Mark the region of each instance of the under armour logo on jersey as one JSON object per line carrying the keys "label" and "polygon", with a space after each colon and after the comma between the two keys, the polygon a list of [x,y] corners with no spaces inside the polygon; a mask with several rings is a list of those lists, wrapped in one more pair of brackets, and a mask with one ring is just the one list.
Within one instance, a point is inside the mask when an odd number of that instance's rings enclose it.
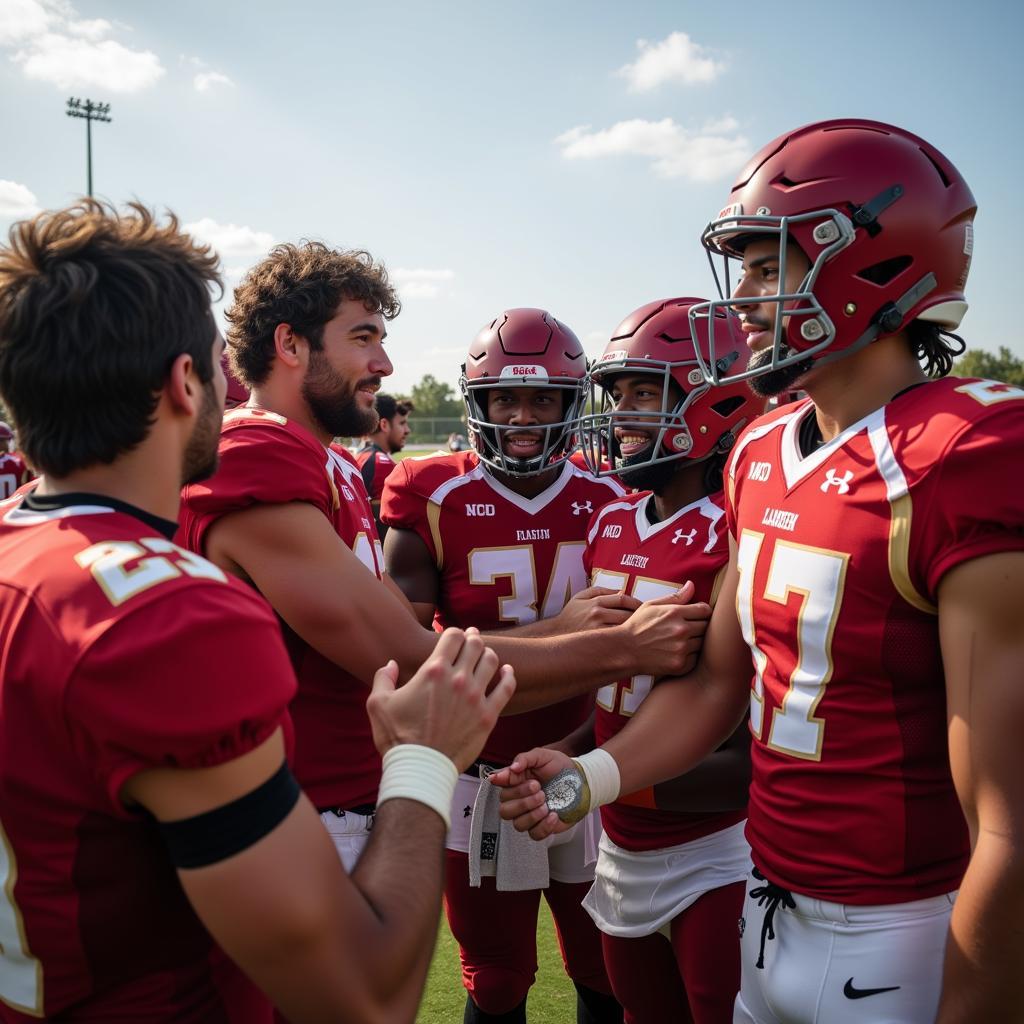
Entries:
{"label": "under armour logo on jersey", "polygon": [[579,516],[584,512],[590,514],[593,512],[591,500],[588,500],[584,502],[572,502],[573,512],[575,516]]}
{"label": "under armour logo on jersey", "polygon": [[676,530],[671,543],[675,545],[681,540],[685,539],[687,546],[692,545],[697,532],[696,528],[692,529],[687,535],[681,528]]}
{"label": "under armour logo on jersey", "polygon": [[853,478],[854,474],[852,470],[848,470],[841,476],[838,475],[835,469],[828,469],[826,476],[826,480],[821,484],[820,489],[823,493],[827,493],[830,486],[836,486],[839,494],[846,494],[850,489],[850,482]]}

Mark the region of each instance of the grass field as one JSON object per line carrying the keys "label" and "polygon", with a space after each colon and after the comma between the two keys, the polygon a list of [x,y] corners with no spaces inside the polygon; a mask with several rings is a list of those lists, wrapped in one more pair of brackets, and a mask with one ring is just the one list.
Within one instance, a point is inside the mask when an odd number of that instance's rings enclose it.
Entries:
{"label": "grass field", "polygon": [[[574,1024],[576,1017],[575,990],[564,972],[550,913],[542,899],[538,930],[538,975],[528,1000],[528,1016],[530,1024]],[[461,985],[457,946],[442,917],[436,950],[416,1024],[462,1024],[466,992]],[[500,928],[502,922],[496,921],[493,926]]]}

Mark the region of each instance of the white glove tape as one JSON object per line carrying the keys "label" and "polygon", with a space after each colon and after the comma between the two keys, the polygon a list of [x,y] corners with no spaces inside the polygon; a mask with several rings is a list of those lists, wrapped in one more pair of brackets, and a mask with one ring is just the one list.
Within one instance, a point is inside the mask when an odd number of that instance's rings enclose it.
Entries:
{"label": "white glove tape", "polygon": [[456,766],[446,755],[433,748],[415,744],[399,744],[386,752],[383,757],[383,770],[377,798],[378,805],[395,798],[410,799],[424,804],[438,813],[444,821],[447,830],[450,826],[450,808],[458,773]]}

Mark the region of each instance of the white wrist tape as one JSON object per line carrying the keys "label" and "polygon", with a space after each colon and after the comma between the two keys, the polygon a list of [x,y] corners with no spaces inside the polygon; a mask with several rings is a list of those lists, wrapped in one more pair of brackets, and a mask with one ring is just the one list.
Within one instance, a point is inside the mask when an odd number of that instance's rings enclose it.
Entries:
{"label": "white wrist tape", "polygon": [[619,768],[614,758],[605,749],[597,748],[573,759],[586,778],[590,793],[589,811],[617,800],[619,795],[621,783]]}
{"label": "white wrist tape", "polygon": [[377,798],[378,805],[390,799],[400,798],[414,800],[424,804],[438,813],[443,819],[446,829],[450,827],[450,809],[458,773],[456,766],[446,755],[433,748],[415,744],[400,744],[387,751],[383,757],[383,770]]}

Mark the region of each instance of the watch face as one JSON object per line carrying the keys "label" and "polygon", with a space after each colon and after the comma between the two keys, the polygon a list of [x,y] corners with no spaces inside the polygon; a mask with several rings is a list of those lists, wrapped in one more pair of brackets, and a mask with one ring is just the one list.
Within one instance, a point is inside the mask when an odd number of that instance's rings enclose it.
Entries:
{"label": "watch face", "polygon": [[580,804],[584,783],[579,771],[574,768],[566,768],[561,771],[544,786],[545,797],[549,809],[562,817],[567,813],[574,811]]}

